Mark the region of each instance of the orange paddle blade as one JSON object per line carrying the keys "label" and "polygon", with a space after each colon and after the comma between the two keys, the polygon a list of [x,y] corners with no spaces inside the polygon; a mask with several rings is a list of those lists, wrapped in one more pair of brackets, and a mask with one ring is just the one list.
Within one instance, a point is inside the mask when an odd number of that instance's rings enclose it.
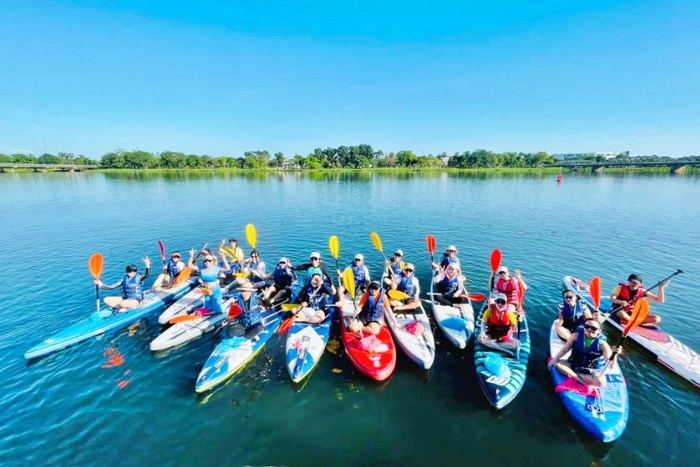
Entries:
{"label": "orange paddle blade", "polygon": [[194,315],[185,315],[177,316],[173,318],[169,321],[170,324],[174,324],[182,322],[190,321],[195,320],[200,318],[202,317],[192,314]]}
{"label": "orange paddle blade", "polygon": [[431,256],[434,255],[435,249],[436,251],[436,241],[433,235],[429,233],[426,237],[426,242],[427,248]]}
{"label": "orange paddle blade", "polygon": [[234,303],[232,303],[229,309],[228,316],[229,319],[234,319],[238,317],[242,312],[243,310],[238,304]]}
{"label": "orange paddle blade", "polygon": [[600,277],[596,276],[591,279],[590,284],[590,292],[592,299],[594,305],[596,309],[599,309],[601,297],[601,282]]}
{"label": "orange paddle blade", "polygon": [[295,316],[293,315],[287,319],[282,323],[278,329],[278,334],[284,334],[288,332],[295,320]]}
{"label": "orange paddle blade", "polygon": [[211,296],[212,294],[212,290],[208,288],[203,286],[202,288],[201,286],[201,291],[203,295]]}
{"label": "orange paddle blade", "polygon": [[627,336],[630,331],[635,327],[642,323],[647,316],[649,312],[649,305],[646,299],[643,298],[636,301],[634,307],[630,320],[625,328],[623,332],[623,336]]}
{"label": "orange paddle blade", "polygon": [[188,280],[189,279],[192,272],[192,270],[188,267],[179,273],[175,280],[176,284],[180,284]]}
{"label": "orange paddle blade", "polygon": [[470,294],[466,296],[471,300],[476,301],[482,301],[486,299],[486,295],[484,294]]}
{"label": "orange paddle blade", "polygon": [[490,261],[492,273],[493,271],[494,275],[496,271],[499,267],[501,262],[501,251],[498,249],[494,249],[491,254]]}
{"label": "orange paddle blade", "polygon": [[95,253],[90,257],[89,264],[89,269],[91,274],[96,281],[100,276],[103,270],[103,263],[104,265],[103,256],[99,253]]}

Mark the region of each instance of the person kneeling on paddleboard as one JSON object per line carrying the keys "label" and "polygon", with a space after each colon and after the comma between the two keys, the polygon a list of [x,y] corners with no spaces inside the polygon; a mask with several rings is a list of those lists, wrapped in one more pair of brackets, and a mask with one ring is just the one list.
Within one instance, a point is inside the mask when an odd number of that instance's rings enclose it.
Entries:
{"label": "person kneeling on paddleboard", "polygon": [[144,274],[138,274],[137,266],[133,264],[126,266],[126,274],[122,279],[115,283],[107,286],[98,279],[94,280],[96,285],[105,290],[112,290],[121,287],[123,292],[121,297],[114,296],[106,297],[104,301],[106,305],[121,312],[125,312],[132,308],[138,307],[140,303],[144,298],[143,284],[150,272],[150,260],[146,255],[143,259],[146,269]]}
{"label": "person kneeling on paddleboard", "polygon": [[163,271],[156,280],[153,285],[153,289],[158,289],[164,284],[171,286],[175,284],[175,279],[186,267],[185,263],[181,259],[181,253],[178,251],[174,251],[171,256],[171,259],[163,267]]}
{"label": "person kneeling on paddleboard", "polygon": [[239,316],[232,322],[226,326],[226,336],[231,337],[241,336],[247,339],[259,340],[258,335],[264,330],[264,326],[262,322],[262,310],[253,293],[257,290],[251,286],[241,286],[237,292],[236,303],[242,310]]}
{"label": "person kneeling on paddleboard", "polygon": [[572,292],[567,290],[562,293],[564,302],[558,305],[559,316],[556,331],[559,336],[562,340],[566,340],[588,319],[593,318],[593,314],[586,304],[579,301],[577,296]]}
{"label": "person kneeling on paddleboard", "polygon": [[[655,295],[650,292],[646,291],[642,285],[642,276],[634,273],[629,275],[627,283],[620,283],[614,290],[610,297],[613,304],[617,307],[622,307],[613,318],[618,321],[621,325],[626,326],[631,316],[631,313],[634,305],[634,301],[640,298],[645,297],[654,302],[659,303],[665,303],[664,290],[669,281],[667,280],[658,285],[658,295]],[[639,326],[641,326],[653,329],[658,329],[657,323],[662,320],[658,315],[648,314]]]}
{"label": "person kneeling on paddleboard", "polygon": [[312,277],[310,282],[303,288],[299,295],[300,306],[295,309],[293,313],[296,315],[296,322],[320,323],[325,319],[326,314],[324,309],[329,298],[333,294],[331,290],[325,283],[322,276],[319,272],[315,272]]}
{"label": "person kneeling on paddleboard", "polygon": [[414,274],[415,268],[412,263],[407,263],[402,272],[398,284],[392,283],[392,288],[408,295],[408,298],[400,300],[392,299],[390,302],[393,308],[394,312],[409,312],[415,310],[420,307],[420,290],[419,283]]}
{"label": "person kneeling on paddleboard", "polygon": [[502,351],[510,355],[514,355],[514,351],[518,348],[520,342],[512,337],[518,325],[518,315],[514,305],[508,303],[505,294],[497,294],[489,299],[487,308],[483,315],[481,323],[481,331],[479,337],[479,341],[484,345],[494,349]]}
{"label": "person kneeling on paddleboard", "polygon": [[203,286],[204,302],[204,308],[214,313],[223,313],[222,299],[223,295],[220,285],[219,278],[221,274],[229,270],[230,266],[226,259],[222,254],[222,261],[225,267],[219,267],[214,256],[210,254],[204,255],[204,267],[200,268],[194,262],[194,255],[196,250],[192,249],[190,252],[190,257],[188,265],[193,271],[199,271],[200,277],[200,282]]}
{"label": "person kneeling on paddleboard", "polygon": [[464,278],[459,272],[459,267],[454,263],[449,263],[445,270],[437,273],[434,279],[437,293],[433,295],[433,299],[440,304],[447,306],[451,306],[462,303],[468,299],[466,290],[464,286]]}
{"label": "person kneeling on paddleboard", "polygon": [[384,311],[390,309],[390,302],[379,282],[375,281],[369,284],[367,292],[362,295],[358,304],[361,310],[356,317],[350,322],[349,329],[353,332],[362,332],[377,335],[384,324],[383,319]]}
{"label": "person kneeling on paddleboard", "polygon": [[[601,323],[591,317],[571,335],[563,347],[548,362],[548,368],[554,366],[562,373],[575,379],[580,383],[586,385],[605,386],[606,380],[602,371],[606,366],[611,357],[614,365],[621,350],[619,346],[613,351],[601,331]],[[559,363],[560,358],[571,349],[572,351],[568,364]]]}

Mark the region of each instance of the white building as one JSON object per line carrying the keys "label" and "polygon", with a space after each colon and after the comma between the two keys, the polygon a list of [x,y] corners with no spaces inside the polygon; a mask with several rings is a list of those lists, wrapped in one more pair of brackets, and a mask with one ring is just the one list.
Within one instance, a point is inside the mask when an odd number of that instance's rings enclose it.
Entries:
{"label": "white building", "polygon": [[585,157],[591,157],[602,156],[608,159],[614,158],[620,155],[627,157],[629,157],[630,151],[624,151],[622,152],[598,152],[576,153],[568,153],[552,154],[553,158],[560,160],[579,159]]}

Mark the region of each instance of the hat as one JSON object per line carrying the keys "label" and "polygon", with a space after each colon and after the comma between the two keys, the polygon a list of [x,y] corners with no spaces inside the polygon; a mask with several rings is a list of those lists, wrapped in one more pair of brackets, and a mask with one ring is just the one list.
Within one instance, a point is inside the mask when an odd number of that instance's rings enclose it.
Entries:
{"label": "hat", "polygon": [[627,280],[630,282],[634,281],[640,283],[640,284],[643,282],[642,277],[641,275],[634,273],[632,274],[630,274]]}
{"label": "hat", "polygon": [[360,253],[359,253],[355,255],[354,259],[357,259],[364,260],[364,256]]}
{"label": "hat", "polygon": [[311,273],[311,277],[318,276],[322,276],[322,274],[319,270],[315,270]]}
{"label": "hat", "polygon": [[505,294],[499,293],[497,294],[495,294],[493,298],[494,298],[494,301],[501,299],[507,302],[507,298]]}
{"label": "hat", "polygon": [[447,251],[455,251],[456,254],[458,252],[457,248],[453,245],[449,245],[446,250]]}
{"label": "hat", "polygon": [[369,285],[368,289],[373,290],[378,290],[382,287],[381,286],[378,281],[372,281]]}
{"label": "hat", "polygon": [[403,256],[403,251],[400,249],[399,249],[394,252],[394,255],[398,255]]}
{"label": "hat", "polygon": [[287,258],[285,257],[281,257],[279,261],[277,262],[280,263],[287,263],[289,262]]}
{"label": "hat", "polygon": [[206,255],[204,258],[204,260],[210,260],[214,261],[215,260],[214,256],[210,255]]}
{"label": "hat", "polygon": [[238,243],[237,239],[233,238],[231,238],[230,240],[229,238],[229,243],[233,242]]}
{"label": "hat", "polygon": [[321,254],[318,252],[317,251],[313,251],[310,255],[309,257],[311,258],[315,257],[320,259],[321,258]]}
{"label": "hat", "polygon": [[131,264],[127,266],[126,267],[126,272],[136,272],[138,269],[136,265],[135,264]]}
{"label": "hat", "polygon": [[508,273],[509,272],[507,267],[503,266],[500,266],[496,272],[496,274],[500,274],[502,272]]}
{"label": "hat", "polygon": [[415,271],[415,268],[413,264],[411,263],[407,263],[404,267],[405,270],[410,270]]}

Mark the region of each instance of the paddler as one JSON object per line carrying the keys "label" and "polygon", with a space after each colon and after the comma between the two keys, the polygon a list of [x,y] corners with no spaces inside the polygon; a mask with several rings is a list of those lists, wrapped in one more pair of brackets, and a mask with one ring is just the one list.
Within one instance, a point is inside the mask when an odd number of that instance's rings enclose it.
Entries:
{"label": "paddler", "polygon": [[433,279],[437,293],[433,295],[433,300],[445,306],[460,305],[464,300],[468,300],[466,290],[464,286],[464,279],[459,270],[459,266],[455,263],[449,263],[444,270],[438,267],[438,272]]}
{"label": "paddler", "polygon": [[484,345],[504,352],[510,355],[514,355],[514,351],[518,348],[520,342],[512,337],[518,326],[518,314],[514,305],[507,302],[507,297],[503,294],[496,294],[489,299],[487,308],[483,315],[480,327],[479,341]]}
{"label": "paddler", "polygon": [[[234,252],[234,255],[232,256],[224,250],[224,254],[231,258],[231,262],[243,262],[245,258],[242,248],[238,246],[238,242],[236,238],[232,238],[228,240],[229,246],[230,251]],[[222,247],[225,243],[225,239],[223,239],[221,245]]]}
{"label": "paddler", "polygon": [[296,322],[320,323],[326,318],[325,308],[329,299],[334,294],[324,282],[322,275],[317,271],[312,274],[311,280],[301,291],[298,298],[301,305],[292,311],[296,316]]}
{"label": "paddler", "polygon": [[125,312],[132,308],[137,307],[144,298],[143,284],[150,272],[150,260],[147,256],[142,258],[146,269],[144,274],[139,274],[136,264],[131,264],[126,267],[126,274],[122,279],[115,283],[107,286],[97,278],[94,283],[104,290],[112,290],[121,287],[123,292],[121,297],[114,296],[106,297],[104,301],[106,305],[121,312]]}
{"label": "paddler", "polygon": [[258,251],[254,249],[251,251],[249,259],[245,260],[245,266],[242,271],[248,273],[248,277],[242,277],[235,280],[238,287],[245,287],[250,286],[256,289],[262,288],[269,284],[266,283],[267,276],[266,273],[266,265],[260,258]]}
{"label": "paddler", "polygon": [[499,293],[505,295],[509,304],[512,304],[519,308],[520,304],[520,297],[522,296],[522,292],[526,291],[528,287],[523,280],[519,269],[515,269],[515,277],[510,277],[508,268],[504,266],[500,266],[496,272],[496,275],[491,278],[493,293]]}
{"label": "paddler", "polygon": [[[230,269],[225,274],[225,284],[235,279],[234,274],[242,271],[244,267],[244,254],[242,249],[238,245],[237,239],[233,238],[228,240],[229,245],[228,250],[234,252],[233,256],[226,250],[222,248],[226,242],[223,238],[220,247],[221,257],[226,256],[230,265]],[[218,266],[223,267],[223,261],[220,261]]]}
{"label": "paddler", "polygon": [[403,256],[403,251],[400,249],[395,251],[392,260],[385,264],[384,273],[386,277],[384,278],[384,282],[387,288],[391,288],[393,282],[397,283],[401,280],[403,268],[404,264],[402,260]]}
{"label": "paddler", "polygon": [[[621,347],[617,347],[614,353],[601,331],[601,323],[593,318],[587,318],[583,325],[578,327],[577,331],[571,334],[564,346],[546,363],[550,369],[553,365],[562,373],[575,379],[581,384],[605,387],[606,379],[602,371],[612,357],[616,363],[617,356],[621,351]],[[571,349],[572,353],[568,364],[559,363],[559,359]]]}
{"label": "paddler", "polygon": [[308,283],[315,272],[320,272],[325,283],[333,292],[335,295],[335,288],[333,285],[333,280],[329,270],[323,262],[321,254],[314,250],[309,257],[309,262],[296,266],[290,267],[294,271],[307,271]]}
{"label": "paddler", "polygon": [[564,302],[558,305],[558,311],[559,315],[556,330],[557,334],[564,340],[568,340],[572,333],[576,331],[586,320],[594,317],[592,312],[585,303],[581,303],[573,292],[567,290],[562,293]]}
{"label": "paddler", "polygon": [[403,292],[408,295],[408,298],[401,300],[389,300],[395,312],[408,312],[416,310],[420,307],[420,288],[419,283],[414,274],[415,268],[412,263],[407,263],[399,275],[400,279],[397,283],[392,283],[392,289],[393,289]]}
{"label": "paddler", "polygon": [[[357,291],[362,293],[366,291],[368,286],[371,282],[369,270],[364,263],[364,257],[361,253],[357,253],[354,258],[354,261],[348,266],[352,269],[355,279],[355,286]],[[336,272],[338,277],[342,279],[342,274],[339,268]]]}
{"label": "paddler", "polygon": [[262,306],[258,304],[254,293],[256,289],[249,285],[239,287],[237,295],[236,302],[241,309],[241,314],[232,322],[226,325],[226,335],[229,337],[243,337],[246,339],[259,340],[258,335],[264,330],[264,326],[262,322]]}
{"label": "paddler", "polygon": [[378,334],[384,324],[383,317],[385,310],[390,309],[390,302],[379,282],[373,281],[368,285],[367,290],[361,297],[358,304],[360,311],[357,317],[350,321],[349,329],[353,332],[359,332],[370,333],[374,335]]}
{"label": "paddler", "polygon": [[281,257],[274,271],[266,276],[266,281],[271,281],[271,285],[264,290],[262,300],[267,307],[271,307],[278,302],[288,301],[292,295],[292,284],[296,279],[296,275],[293,270],[289,266],[289,260],[285,257]]}
{"label": "paddler", "polygon": [[457,248],[453,245],[449,245],[443,254],[440,263],[431,262],[433,269],[439,269],[445,270],[449,264],[455,264],[458,269],[460,268],[460,262],[457,256],[458,252]]}
{"label": "paddler", "polygon": [[199,282],[203,286],[204,298],[204,307],[208,310],[214,313],[222,313],[222,298],[223,294],[220,286],[219,277],[229,270],[230,266],[226,258],[221,254],[223,267],[218,266],[215,256],[211,254],[204,255],[203,262],[203,267],[200,267],[195,264],[195,249],[191,249],[188,265],[193,271],[199,271],[200,278]]}
{"label": "paddler", "polygon": [[[669,281],[669,279],[659,284],[658,289],[658,295],[653,294],[645,290],[642,284],[642,276],[638,274],[634,273],[628,276],[627,283],[620,283],[614,290],[610,297],[612,302],[615,307],[622,307],[613,318],[617,320],[621,325],[625,326],[629,321],[634,304],[633,302],[640,298],[645,297],[649,300],[658,303],[665,303],[664,290]],[[648,314],[646,318],[642,321],[641,326],[653,329],[658,329],[657,323],[662,320],[658,315]]]}
{"label": "paddler", "polygon": [[163,271],[156,280],[153,285],[153,289],[158,289],[164,284],[170,286],[174,284],[174,280],[186,267],[185,263],[181,259],[181,253],[178,251],[174,251],[171,255],[170,259],[163,267]]}

